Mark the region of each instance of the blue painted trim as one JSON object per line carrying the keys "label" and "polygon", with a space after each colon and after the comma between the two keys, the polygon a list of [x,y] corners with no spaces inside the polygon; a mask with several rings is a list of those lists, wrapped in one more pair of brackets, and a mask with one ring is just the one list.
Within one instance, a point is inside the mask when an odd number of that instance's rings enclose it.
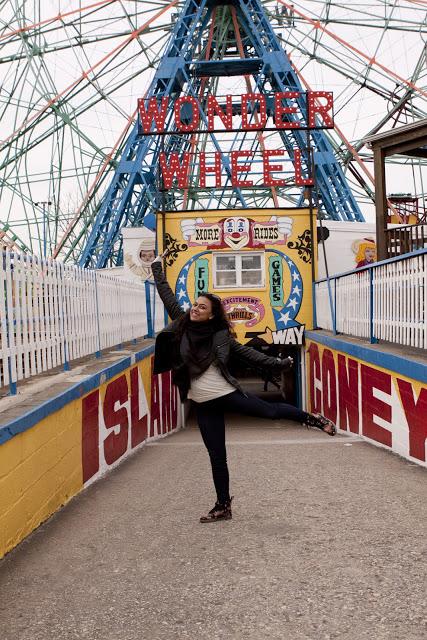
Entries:
{"label": "blue painted trim", "polygon": [[[423,255],[427,253],[427,249],[421,249],[403,255],[381,261],[356,269],[349,271],[344,272],[330,276],[329,275],[329,280],[336,279],[357,273],[363,272],[365,270],[372,270],[380,266],[397,262],[407,259]],[[328,278],[323,278],[323,279],[315,281],[315,284],[326,282]]]}
{"label": "blue painted trim", "polygon": [[328,336],[312,331],[307,331],[305,335],[307,339],[311,340],[369,363],[423,383],[427,383],[427,365],[413,359],[409,360],[404,357],[382,351],[378,345],[374,347],[364,346],[349,342],[344,339]]}
{"label": "blue painted trim", "polygon": [[57,396],[48,400],[42,404],[8,423],[0,426],[0,445],[14,437],[14,436],[27,430],[38,424],[41,420],[58,411],[74,400],[81,398],[134,364],[148,357],[154,353],[154,344],[146,347],[132,356],[129,356],[92,375],[91,377],[76,384]]}

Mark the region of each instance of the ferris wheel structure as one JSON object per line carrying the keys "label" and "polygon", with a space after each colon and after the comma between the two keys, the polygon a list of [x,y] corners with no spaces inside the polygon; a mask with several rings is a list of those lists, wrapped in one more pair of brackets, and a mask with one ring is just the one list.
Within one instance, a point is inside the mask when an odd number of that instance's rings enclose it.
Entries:
{"label": "ferris wheel structure", "polygon": [[[326,0],[311,0],[291,3],[280,0],[116,0],[58,2],[36,0],[0,2],[0,109],[2,128],[0,151],[0,242],[40,255],[53,256],[96,268],[122,262],[120,228],[143,224],[150,226],[159,207],[176,210],[226,209],[299,206],[307,195],[288,180],[283,186],[265,187],[254,159],[255,175],[251,188],[232,187],[226,158],[221,186],[201,186],[197,158],[248,148],[255,158],[268,148],[286,148],[292,165],[295,146],[301,149],[304,172],[314,167],[319,214],[324,218],[361,221],[368,214],[374,200],[372,155],[364,140],[369,135],[427,117],[426,12],[422,0],[353,2],[351,6]],[[334,129],[306,132],[249,130],[231,134],[202,130],[197,135],[168,128],[166,136],[141,136],[137,100],[192,95],[202,107],[207,95],[215,95],[219,103],[228,95],[295,91],[295,107],[306,108],[307,92],[334,92]],[[396,157],[388,160],[397,184],[404,174],[403,188],[415,197],[424,193],[425,158]],[[181,158],[185,152],[191,154],[190,179],[185,188],[162,189],[158,169],[161,152]],[[172,105],[165,116],[172,128],[174,111]]]}

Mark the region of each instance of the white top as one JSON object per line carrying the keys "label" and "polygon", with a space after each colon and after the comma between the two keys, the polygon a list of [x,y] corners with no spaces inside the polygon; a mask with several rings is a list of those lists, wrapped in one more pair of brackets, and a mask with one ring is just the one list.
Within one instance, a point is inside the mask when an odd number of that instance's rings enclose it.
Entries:
{"label": "white top", "polygon": [[198,403],[205,402],[215,399],[234,392],[236,389],[225,379],[216,365],[211,364],[205,372],[204,372],[198,377],[191,380],[191,387],[188,394],[188,398]]}

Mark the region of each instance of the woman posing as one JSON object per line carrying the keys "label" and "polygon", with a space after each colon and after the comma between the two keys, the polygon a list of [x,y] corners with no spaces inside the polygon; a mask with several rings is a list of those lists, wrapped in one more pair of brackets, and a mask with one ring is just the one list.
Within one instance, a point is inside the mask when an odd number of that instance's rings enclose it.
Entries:
{"label": "woman posing", "polygon": [[251,394],[243,392],[238,382],[229,371],[228,364],[231,359],[236,359],[259,368],[283,370],[290,369],[293,363],[292,358],[283,359],[266,356],[249,347],[241,345],[233,337],[232,331],[220,298],[210,293],[203,293],[196,300],[189,311],[184,312],[179,305],[163,273],[161,261],[159,256],[152,264],[152,271],[158,292],[172,321],[156,338],[154,365],[154,373],[161,373],[172,369],[172,378],[179,390],[181,400],[192,399],[195,404],[197,419],[203,441],[209,453],[217,499],[216,504],[207,515],[200,518],[200,522],[205,523],[232,518],[225,439],[225,427],[224,414],[228,411],[271,419],[289,419],[307,426],[319,428],[330,436],[336,435],[336,427],[332,422],[320,415],[314,415],[284,403],[268,403]]}

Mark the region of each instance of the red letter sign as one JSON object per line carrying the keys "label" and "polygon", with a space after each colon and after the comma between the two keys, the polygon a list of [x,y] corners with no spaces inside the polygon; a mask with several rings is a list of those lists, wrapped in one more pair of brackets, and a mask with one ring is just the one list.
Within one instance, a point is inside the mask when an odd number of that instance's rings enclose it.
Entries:
{"label": "red letter sign", "polygon": [[386,394],[390,395],[391,391],[391,378],[390,374],[377,370],[365,365],[361,365],[362,397],[362,414],[363,422],[362,429],[363,435],[389,447],[392,447],[392,437],[390,431],[378,425],[374,421],[374,416],[378,416],[391,425],[392,409],[391,405],[381,400],[374,396],[374,389],[378,389]]}
{"label": "red letter sign", "polygon": [[282,171],[284,167],[280,164],[269,165],[269,158],[273,156],[281,156],[285,155],[285,151],[281,149],[276,150],[263,150],[263,160],[264,182],[265,185],[270,187],[277,186],[286,186],[286,179],[274,179],[271,175],[271,171]]}
{"label": "red letter sign", "polygon": [[358,362],[352,359],[347,359],[348,366],[346,366],[346,357],[340,354],[338,356],[338,372],[339,394],[339,410],[340,428],[344,430],[349,430],[354,433],[359,433],[359,410],[358,401],[359,397],[358,380]]}
{"label": "red letter sign", "polygon": [[[118,433],[111,431],[104,441],[104,450],[105,460],[109,466],[120,458],[126,451],[128,446],[128,436],[129,424],[127,407],[123,406],[128,400],[128,388],[126,376],[123,375],[108,384],[106,391],[104,402],[103,412],[105,427],[112,430],[118,428]],[[115,409],[118,403],[119,408]]]}
{"label": "red letter sign", "polygon": [[[332,93],[326,92],[308,92],[308,126],[311,128],[316,128],[316,114],[320,114],[323,119],[324,126],[328,128],[333,128],[334,125],[333,120],[329,113],[333,107],[333,97]],[[326,104],[321,104],[317,101],[320,97],[326,99]]]}
{"label": "red letter sign", "polygon": [[[266,101],[264,96],[261,94],[255,94],[251,93],[242,95],[241,103],[242,119],[242,129],[257,130],[263,129],[266,125],[267,119]],[[251,125],[249,122],[248,103],[251,103],[254,117],[254,121]],[[258,101],[259,105],[259,114],[255,109],[255,105]]]}
{"label": "red letter sign", "polygon": [[427,436],[427,389],[422,387],[418,400],[414,401],[414,396],[412,384],[401,379],[397,379],[399,390],[409,429],[409,455],[422,461],[426,461],[425,451],[425,447]]}
{"label": "red letter sign", "polygon": [[323,407],[323,412],[326,417],[335,423],[337,418],[337,389],[335,368],[335,364],[332,352],[328,349],[324,349],[322,357],[322,385]]}
{"label": "red letter sign", "polygon": [[99,468],[99,389],[91,393],[82,400],[82,456],[83,478],[83,483],[87,482],[90,478],[98,472]]}
{"label": "red letter sign", "polygon": [[231,151],[231,180],[232,186],[240,187],[253,185],[253,181],[245,180],[240,180],[238,176],[239,172],[244,172],[248,173],[251,167],[250,164],[246,164],[238,165],[238,157],[253,157],[254,153],[250,151]]}
{"label": "red letter sign", "polygon": [[[177,99],[174,109],[175,121],[176,127],[178,131],[183,132],[192,132],[198,128],[199,118],[199,113],[197,100],[192,96],[184,96]],[[191,113],[191,120],[187,123],[182,123],[182,106],[186,104],[190,105],[188,109],[187,113]]]}
{"label": "red letter sign", "polygon": [[170,165],[168,166],[166,162],[166,155],[162,151],[159,155],[164,187],[166,189],[171,189],[173,182],[173,178],[175,174],[178,180],[178,184],[180,188],[186,188],[188,185],[188,179],[190,156],[190,152],[185,152],[182,165],[180,163],[179,156],[176,152],[171,153],[170,160]]}
{"label": "red letter sign", "polygon": [[231,131],[233,127],[232,119],[233,113],[232,98],[231,94],[226,96],[226,114],[222,111],[221,107],[213,95],[209,94],[207,100],[207,106],[208,128],[210,130],[215,130],[214,122],[215,114],[219,117],[224,125],[227,131]]}
{"label": "red letter sign", "polygon": [[144,133],[148,134],[151,130],[152,121],[154,120],[157,127],[158,133],[164,132],[166,115],[169,102],[169,98],[165,96],[162,99],[161,108],[160,113],[158,102],[156,97],[150,98],[147,111],[145,108],[144,99],[138,99],[138,109],[141,122]]}
{"label": "red letter sign", "polygon": [[316,413],[320,413],[322,410],[322,398],[320,390],[315,388],[315,380],[320,381],[320,377],[321,367],[318,347],[315,343],[311,343],[309,349],[309,364],[310,392],[311,412]]}

